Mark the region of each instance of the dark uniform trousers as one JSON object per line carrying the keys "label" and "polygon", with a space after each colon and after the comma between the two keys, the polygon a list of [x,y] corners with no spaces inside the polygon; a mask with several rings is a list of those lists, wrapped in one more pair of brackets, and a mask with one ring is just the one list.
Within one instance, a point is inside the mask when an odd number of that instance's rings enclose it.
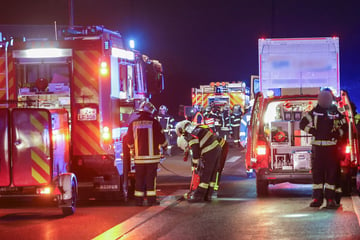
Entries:
{"label": "dark uniform trousers", "polygon": [[317,199],[322,201],[324,196],[324,187],[325,189],[325,199],[335,199],[336,193],[335,195],[336,186],[338,181],[339,175],[340,164],[338,159],[337,148],[336,146],[321,146],[313,145],[312,150],[312,165],[313,187],[313,198]]}
{"label": "dark uniform trousers", "polygon": [[204,194],[208,191],[213,191],[213,190],[215,186],[217,175],[218,170],[220,166],[220,162],[219,160],[221,156],[221,149],[220,144],[213,149],[212,150],[207,152],[202,155],[202,160],[204,164],[204,168],[200,170],[200,183],[197,189],[198,192]]}
{"label": "dark uniform trousers", "polygon": [[135,164],[135,168],[136,172],[135,177],[135,192],[134,194],[138,202],[142,202],[144,197],[146,196],[149,203],[155,203],[156,201],[156,179],[157,173],[158,163],[149,163],[147,164]]}

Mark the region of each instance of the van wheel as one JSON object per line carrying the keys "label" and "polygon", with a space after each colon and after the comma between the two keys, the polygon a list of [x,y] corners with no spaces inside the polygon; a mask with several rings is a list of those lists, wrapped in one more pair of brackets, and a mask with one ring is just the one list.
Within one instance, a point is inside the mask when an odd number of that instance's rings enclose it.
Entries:
{"label": "van wheel", "polygon": [[62,208],[63,215],[68,216],[74,214],[76,209],[77,193],[77,189],[76,184],[74,180],[72,180],[71,183],[71,192],[72,196],[70,200],[69,199],[70,203],[69,206],[63,207]]}
{"label": "van wheel", "polygon": [[268,195],[268,186],[269,184],[267,180],[258,180],[257,178],[256,182],[256,186],[257,196],[260,197],[264,197]]}

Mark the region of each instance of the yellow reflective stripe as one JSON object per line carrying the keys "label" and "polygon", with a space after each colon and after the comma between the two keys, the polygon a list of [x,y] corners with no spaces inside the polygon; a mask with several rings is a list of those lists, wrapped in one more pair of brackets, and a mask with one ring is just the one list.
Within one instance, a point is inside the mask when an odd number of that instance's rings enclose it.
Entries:
{"label": "yellow reflective stripe", "polygon": [[199,160],[200,159],[192,159],[192,163],[197,164],[198,164]]}
{"label": "yellow reflective stripe", "polygon": [[161,155],[153,155],[151,156],[135,156],[134,159],[137,160],[143,160],[147,159],[151,160],[156,159],[160,159],[161,157]]}
{"label": "yellow reflective stripe", "polygon": [[311,129],[311,126],[309,125],[307,125],[304,129],[305,132],[309,133],[310,129]]}
{"label": "yellow reflective stripe", "polygon": [[313,146],[314,145],[321,146],[331,146],[336,145],[336,141],[324,140],[316,140],[312,141]]}
{"label": "yellow reflective stripe", "polygon": [[205,154],[205,153],[210,151],[217,147],[219,145],[218,141],[215,140],[212,144],[206,147],[201,150],[201,154]]}
{"label": "yellow reflective stripe", "polygon": [[314,189],[323,189],[323,184],[313,184],[312,187]]}
{"label": "yellow reflective stripe", "polygon": [[144,197],[145,195],[145,193],[144,192],[135,190],[134,192],[134,196],[139,197]]}
{"label": "yellow reflective stripe", "polygon": [[146,195],[149,196],[156,196],[156,191],[154,190],[149,190],[151,191],[146,191]]}
{"label": "yellow reflective stripe", "polygon": [[314,118],[314,128],[317,129],[318,115],[315,115]]}
{"label": "yellow reflective stripe", "polygon": [[325,189],[335,190],[333,191],[335,191],[336,186],[335,185],[331,185],[327,183],[325,183]]}
{"label": "yellow reflective stripe", "polygon": [[210,187],[214,188],[216,183],[214,182],[210,182],[209,185]]}
{"label": "yellow reflective stripe", "polygon": [[198,139],[193,139],[189,141],[189,146],[191,146],[200,142],[199,141]]}
{"label": "yellow reflective stripe", "polygon": [[310,124],[312,124],[312,119],[311,115],[307,113],[305,116],[309,123]]}
{"label": "yellow reflective stripe", "polygon": [[212,136],[214,135],[210,132],[207,132],[204,137],[200,140],[200,147],[202,147],[211,136]]}
{"label": "yellow reflective stripe", "polygon": [[223,147],[225,143],[225,141],[222,137],[219,143],[220,146]]}
{"label": "yellow reflective stripe", "polygon": [[160,159],[154,159],[150,160],[148,159],[144,160],[140,159],[136,159],[135,161],[134,159],[135,164],[144,164],[159,163],[160,161]]}
{"label": "yellow reflective stripe", "polygon": [[216,180],[214,188],[214,190],[218,190],[219,188],[219,172],[217,172],[216,175]]}
{"label": "yellow reflective stripe", "polygon": [[342,191],[341,187],[339,187],[335,189],[335,192],[338,193],[342,193]]}
{"label": "yellow reflective stripe", "polygon": [[209,188],[209,184],[205,183],[200,183],[198,186],[202,188],[207,189]]}
{"label": "yellow reflective stripe", "polygon": [[192,172],[193,171],[196,170],[196,167],[191,167]]}

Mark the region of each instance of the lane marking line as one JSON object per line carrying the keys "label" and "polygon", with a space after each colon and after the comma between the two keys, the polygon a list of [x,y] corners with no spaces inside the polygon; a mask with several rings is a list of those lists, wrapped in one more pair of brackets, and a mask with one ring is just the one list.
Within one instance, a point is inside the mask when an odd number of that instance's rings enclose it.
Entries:
{"label": "lane marking line", "polygon": [[359,196],[355,195],[352,195],[351,198],[352,199],[353,207],[357,217],[359,225],[360,227],[360,200]]}
{"label": "lane marking line", "polygon": [[178,204],[178,200],[182,198],[183,196],[188,190],[182,189],[184,190],[179,190],[173,193],[161,201],[159,206],[153,206],[139,213],[119,224],[113,227],[92,239],[95,240],[114,239],[119,239],[126,235],[140,226],[146,222],[150,219],[156,216],[169,207]]}

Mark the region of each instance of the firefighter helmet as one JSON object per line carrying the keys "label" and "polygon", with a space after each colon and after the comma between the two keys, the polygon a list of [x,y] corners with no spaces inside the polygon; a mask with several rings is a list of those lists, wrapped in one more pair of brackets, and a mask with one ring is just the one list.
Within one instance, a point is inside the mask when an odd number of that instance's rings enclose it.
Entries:
{"label": "firefighter helmet", "polygon": [[156,110],[155,106],[150,102],[147,102],[145,101],[141,103],[139,107],[139,111],[142,112],[146,112],[152,114],[154,114]]}
{"label": "firefighter helmet", "polygon": [[188,147],[188,143],[185,139],[183,135],[182,135],[178,137],[177,140],[177,146],[183,150],[185,151]]}
{"label": "firefighter helmet", "polygon": [[235,113],[241,113],[241,109],[240,105],[236,104],[235,106],[234,104],[233,111]]}
{"label": "firefighter helmet", "polygon": [[189,125],[191,125],[191,122],[187,120],[182,120],[184,121],[181,121],[177,123],[175,128],[176,130],[177,135],[180,136],[184,134],[185,130],[185,128]]}
{"label": "firefighter helmet", "polygon": [[159,110],[160,114],[163,110],[165,114],[168,110],[168,109],[165,105],[161,105],[159,108]]}

